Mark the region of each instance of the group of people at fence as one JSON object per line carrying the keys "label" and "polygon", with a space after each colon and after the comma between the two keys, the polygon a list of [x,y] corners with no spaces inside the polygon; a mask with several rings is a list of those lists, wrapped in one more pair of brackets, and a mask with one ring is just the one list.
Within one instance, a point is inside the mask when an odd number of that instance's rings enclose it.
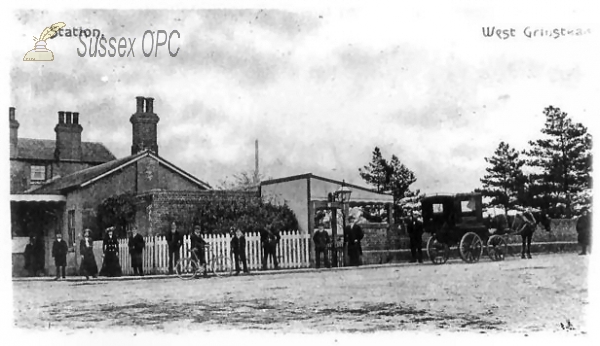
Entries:
{"label": "group of people at fence", "polygon": [[[102,242],[102,262],[100,268],[97,263],[94,252],[94,242],[92,238],[90,229],[85,229],[79,245],[80,253],[80,261],[79,274],[87,279],[91,277],[95,278],[99,276],[118,277],[122,275],[122,270],[119,258],[119,241],[116,236],[115,227],[110,227],[105,230]],[[271,223],[260,232],[263,253],[262,264],[263,269],[267,269],[267,264],[270,260],[276,270],[280,267],[276,253],[276,248],[281,238],[280,231]],[[234,260],[236,275],[242,272],[249,273],[246,255],[246,242],[244,234],[240,228],[232,227],[229,230],[232,237],[230,243],[231,254]],[[44,271],[44,243],[31,236],[29,244],[25,247],[25,268],[31,276],[36,276]],[[165,236],[168,252],[168,264],[169,274],[174,274],[174,267],[180,259],[180,253],[183,243],[183,234],[178,231],[178,226],[176,222],[172,222]],[[134,226],[129,237],[128,246],[134,275],[144,276],[142,260],[142,255],[146,245],[144,238]],[[207,258],[206,249],[208,245],[203,237],[200,224],[195,224],[190,235],[191,245],[191,254],[204,268],[204,275],[207,275]],[[56,271],[55,280],[66,277],[66,268],[68,247],[61,234],[57,233],[53,246],[52,255],[55,261]]]}
{"label": "group of people at fence", "polygon": [[[80,264],[79,273],[87,278],[101,276],[115,277],[123,275],[119,259],[119,242],[115,234],[115,227],[110,227],[105,230],[102,248],[103,260],[99,271],[94,254],[92,237],[89,229],[84,230],[80,245]],[[514,217],[511,226],[506,216],[498,217],[493,222],[497,232],[515,231],[514,227],[516,220],[521,220],[515,232],[522,236],[522,258],[531,258],[531,240],[538,222],[530,209]],[[357,266],[361,264],[362,248],[361,244],[364,234],[355,215],[350,215],[349,224],[344,229],[344,239],[350,266]],[[279,268],[276,250],[281,237],[279,230],[270,223],[260,233],[262,252],[262,268],[267,270],[267,263],[271,261],[275,269]],[[246,252],[246,240],[241,228],[230,227],[231,237],[230,246],[236,273],[249,273]],[[25,269],[34,277],[44,270],[44,243],[39,238],[31,237],[25,249]],[[422,246],[423,224],[421,219],[412,214],[404,221],[410,240],[411,262],[422,262]],[[180,259],[180,250],[183,244],[183,234],[178,231],[177,222],[172,222],[165,238],[168,245],[168,264],[169,274],[174,274],[174,267]],[[143,276],[142,256],[146,243],[135,225],[129,237],[128,246],[134,275]],[[319,223],[313,237],[315,252],[315,263],[317,268],[321,268],[321,256],[323,256],[326,267],[331,267],[328,251],[332,242],[323,223]],[[586,209],[577,221],[576,228],[582,255],[587,254],[591,247],[592,215]],[[52,256],[55,262],[56,270],[55,280],[65,277],[68,247],[61,234],[57,233],[52,248]],[[206,275],[207,256],[206,252],[207,242],[203,239],[201,225],[195,224],[190,236],[192,254],[204,268],[204,275]],[[542,222],[548,231],[550,231],[549,223]]]}

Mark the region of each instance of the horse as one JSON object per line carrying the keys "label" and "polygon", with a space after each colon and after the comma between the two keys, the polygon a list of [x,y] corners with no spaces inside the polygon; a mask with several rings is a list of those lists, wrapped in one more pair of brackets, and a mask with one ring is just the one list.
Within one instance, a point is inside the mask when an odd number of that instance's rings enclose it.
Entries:
{"label": "horse", "polygon": [[527,253],[527,258],[532,258],[530,253],[532,236],[536,229],[539,223],[547,232],[551,232],[551,220],[546,213],[542,211],[536,212],[529,211],[515,215],[510,215],[500,214],[495,216],[489,220],[488,228],[495,228],[496,230],[495,234],[501,235],[518,233],[522,239],[521,257],[524,259]]}

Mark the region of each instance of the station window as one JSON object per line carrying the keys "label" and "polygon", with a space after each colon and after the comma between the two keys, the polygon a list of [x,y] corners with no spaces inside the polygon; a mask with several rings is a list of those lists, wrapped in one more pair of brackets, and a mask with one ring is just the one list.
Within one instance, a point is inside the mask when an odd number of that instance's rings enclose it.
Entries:
{"label": "station window", "polygon": [[33,184],[37,183],[41,183],[45,181],[46,179],[46,168],[45,166],[37,165],[32,165],[31,168],[31,174],[30,179]]}

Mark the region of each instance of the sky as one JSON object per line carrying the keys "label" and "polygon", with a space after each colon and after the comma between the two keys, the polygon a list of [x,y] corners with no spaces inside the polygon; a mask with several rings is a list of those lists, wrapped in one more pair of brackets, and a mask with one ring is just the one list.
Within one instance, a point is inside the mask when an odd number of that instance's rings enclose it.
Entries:
{"label": "sky", "polygon": [[[154,97],[154,110],[160,118],[158,129],[159,155],[214,187],[227,176],[254,169],[254,141],[259,140],[261,173],[273,178],[310,173],[364,186],[357,169],[367,164],[376,145],[388,159],[394,154],[418,177],[412,188],[427,192],[466,192],[478,188],[486,167],[485,157],[491,156],[501,140],[520,150],[527,149],[529,140],[540,138],[544,121],[543,110],[550,105],[558,107],[595,132],[593,121],[599,112],[597,55],[598,27],[588,7],[563,4],[543,11],[533,6],[511,7],[512,2],[484,7],[472,1],[453,6],[427,2],[408,6],[309,7],[254,9],[140,10],[68,10],[60,7],[48,10],[15,10],[10,14],[12,43],[4,47],[9,56],[10,106],[16,107],[20,137],[54,139],[59,110],[79,112],[84,141],[101,142],[118,157],[130,155],[132,130],[129,118],[135,111],[135,96]],[[32,49],[42,29],[56,22],[65,22],[67,27],[98,29],[107,37],[135,39],[133,57],[80,57],[83,46],[78,37],[59,37],[46,42],[56,59],[51,62],[22,62],[23,54]],[[167,47],[159,47],[158,56],[144,57],[141,46],[145,30],[179,31],[180,38],[173,36],[173,50],[180,49],[176,57],[169,56]],[[585,35],[554,38],[547,36],[527,38],[525,28],[550,30],[560,28],[592,30]],[[516,30],[513,38],[483,37],[482,26]],[[143,43],[151,45],[149,35]]]}

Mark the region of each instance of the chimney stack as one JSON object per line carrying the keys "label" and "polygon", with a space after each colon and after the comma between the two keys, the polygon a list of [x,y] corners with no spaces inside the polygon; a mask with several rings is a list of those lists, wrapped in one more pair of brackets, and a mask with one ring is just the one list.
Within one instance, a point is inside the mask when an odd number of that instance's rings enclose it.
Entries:
{"label": "chimney stack", "polygon": [[[131,151],[132,155],[136,154],[143,151],[148,150],[158,155],[157,132],[157,124],[160,119],[153,111],[153,98],[136,97],[136,103],[137,107],[136,112],[130,117],[130,121],[132,124],[132,144]],[[146,105],[145,113],[142,108],[144,101],[145,101]]]}
{"label": "chimney stack", "polygon": [[82,161],[82,151],[81,134],[83,130],[82,126],[79,123],[79,112],[59,111],[59,122],[55,127],[56,139],[55,157],[61,161]]}
{"label": "chimney stack", "polygon": [[144,98],[143,96],[139,96],[135,98],[137,103],[136,108],[136,113],[144,113]]}
{"label": "chimney stack", "polygon": [[10,137],[10,158],[16,158],[18,155],[18,129],[20,125],[18,121],[16,120],[15,109],[14,107],[9,107],[9,115]]}
{"label": "chimney stack", "polygon": [[146,98],[146,113],[153,113],[153,98]]}

